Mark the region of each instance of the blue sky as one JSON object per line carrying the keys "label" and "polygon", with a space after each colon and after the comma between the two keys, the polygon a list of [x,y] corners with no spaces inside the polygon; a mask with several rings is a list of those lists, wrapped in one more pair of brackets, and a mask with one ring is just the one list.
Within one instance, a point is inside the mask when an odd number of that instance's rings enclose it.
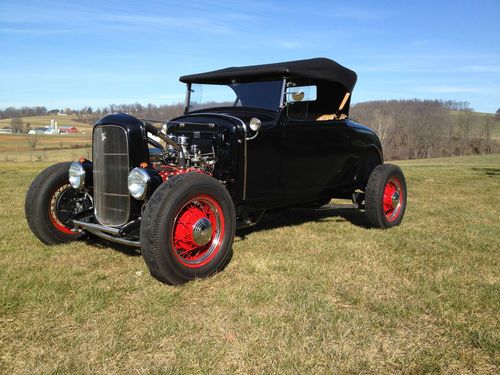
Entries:
{"label": "blue sky", "polygon": [[500,103],[500,0],[471,1],[275,1],[263,2],[248,0],[120,1],[46,1],[0,0],[0,106],[44,105],[50,108],[70,106],[76,108],[133,102],[162,104],[183,101],[185,88],[177,81],[180,75],[233,66],[274,62],[315,57],[329,57],[358,72],[358,83],[353,94],[353,102],[372,100],[409,98],[466,100],[478,111],[495,112]]}

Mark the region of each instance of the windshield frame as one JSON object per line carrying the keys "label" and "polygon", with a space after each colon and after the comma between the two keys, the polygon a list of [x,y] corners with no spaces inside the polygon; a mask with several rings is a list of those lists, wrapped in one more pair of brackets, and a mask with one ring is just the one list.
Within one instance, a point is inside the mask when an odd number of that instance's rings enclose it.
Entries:
{"label": "windshield frame", "polygon": [[[191,102],[192,84],[199,84],[195,82],[190,82],[186,84],[185,106],[184,113],[187,114],[192,112],[196,112],[202,109],[192,109]],[[268,108],[260,108],[260,109],[274,112],[278,113],[284,108],[286,99],[285,95],[286,87],[286,78],[282,78],[281,81],[282,83],[280,92],[279,105],[276,109],[273,110]],[[236,107],[236,105],[231,108],[253,108],[249,106]],[[207,107],[202,110],[209,110],[213,108],[220,108],[218,107]],[[223,83],[218,84],[221,85],[228,85]],[[253,83],[252,81],[247,83]],[[275,80],[278,81],[280,80]],[[261,81],[264,82],[266,81]],[[201,83],[204,84],[206,83]]]}

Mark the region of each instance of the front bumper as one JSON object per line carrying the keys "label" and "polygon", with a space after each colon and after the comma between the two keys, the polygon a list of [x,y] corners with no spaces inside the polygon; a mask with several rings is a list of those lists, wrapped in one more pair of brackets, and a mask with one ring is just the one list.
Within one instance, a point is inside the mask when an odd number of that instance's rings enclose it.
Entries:
{"label": "front bumper", "polygon": [[87,219],[73,220],[74,229],[83,230],[106,240],[133,247],[140,247],[141,245],[139,240],[138,231],[140,227],[140,218],[130,222],[119,228],[111,227],[91,222]]}

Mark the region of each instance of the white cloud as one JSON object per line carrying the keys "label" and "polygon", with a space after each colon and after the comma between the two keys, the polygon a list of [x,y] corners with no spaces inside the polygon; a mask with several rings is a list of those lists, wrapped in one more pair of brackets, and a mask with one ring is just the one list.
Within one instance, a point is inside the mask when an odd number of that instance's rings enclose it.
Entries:
{"label": "white cloud", "polygon": [[297,49],[302,47],[302,45],[300,43],[296,42],[281,42],[280,45],[285,48],[288,49]]}

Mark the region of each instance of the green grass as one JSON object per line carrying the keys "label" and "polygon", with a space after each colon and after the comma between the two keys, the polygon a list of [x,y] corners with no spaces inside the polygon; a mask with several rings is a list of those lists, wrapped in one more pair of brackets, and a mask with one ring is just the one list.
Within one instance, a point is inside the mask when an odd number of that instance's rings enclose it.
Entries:
{"label": "green grass", "polygon": [[496,374],[499,366],[500,256],[500,155],[399,162],[407,177],[409,196],[407,216],[400,227],[385,231],[364,229],[362,215],[352,210],[338,210],[328,213],[297,211],[269,215],[254,229],[238,233],[234,246],[234,256],[228,267],[219,275],[178,287],[165,286],[151,278],[140,256],[106,245],[78,243],[53,247],[42,245],[28,230],[23,214],[24,194],[35,174],[47,164],[0,163],[1,224],[0,239],[0,373],[168,373],[263,373],[267,374],[366,373],[399,373]]}

